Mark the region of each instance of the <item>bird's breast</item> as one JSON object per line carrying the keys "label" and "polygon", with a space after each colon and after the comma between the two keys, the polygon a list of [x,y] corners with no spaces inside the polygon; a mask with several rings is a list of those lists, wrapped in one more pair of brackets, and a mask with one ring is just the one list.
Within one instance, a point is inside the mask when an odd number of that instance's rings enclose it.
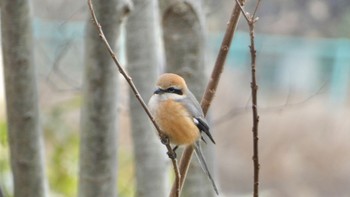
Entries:
{"label": "bird's breast", "polygon": [[178,145],[192,144],[200,137],[200,133],[196,125],[194,124],[192,114],[191,116],[185,107],[179,103],[173,100],[169,99],[169,100],[158,102],[156,106],[150,106],[152,112],[154,116],[156,122],[164,134],[169,137],[171,143]]}

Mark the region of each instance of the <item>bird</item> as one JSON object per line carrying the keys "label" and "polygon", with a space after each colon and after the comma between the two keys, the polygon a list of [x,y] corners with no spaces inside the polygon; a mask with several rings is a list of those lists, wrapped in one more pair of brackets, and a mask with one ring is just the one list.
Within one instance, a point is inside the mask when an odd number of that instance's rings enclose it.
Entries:
{"label": "bird", "polygon": [[209,126],[204,116],[201,106],[187,86],[185,80],[179,75],[172,73],[165,73],[160,75],[156,83],[156,89],[150,99],[149,98],[148,106],[154,120],[160,129],[161,134],[165,135],[169,139],[170,144],[175,145],[174,152],[180,145],[191,145],[194,149],[200,165],[210,181],[216,194],[219,195],[217,187],[210,173],[204,157],[202,153],[200,141],[206,142],[203,137],[203,133],[207,135],[207,136],[213,144],[216,144],[209,130]]}

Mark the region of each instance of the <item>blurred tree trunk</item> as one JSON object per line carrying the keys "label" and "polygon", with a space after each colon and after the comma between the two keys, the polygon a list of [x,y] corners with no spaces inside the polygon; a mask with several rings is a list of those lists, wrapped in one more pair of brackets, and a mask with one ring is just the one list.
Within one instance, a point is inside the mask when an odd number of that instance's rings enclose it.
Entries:
{"label": "blurred tree trunk", "polygon": [[[207,82],[207,78],[205,72],[205,39],[204,18],[204,14],[202,10],[202,5],[201,1],[188,0],[186,1],[177,1],[170,3],[170,1],[161,1],[163,31],[163,35],[166,58],[167,72],[171,72],[179,74],[184,77],[189,86],[190,89],[199,101],[200,100]],[[189,197],[195,196],[208,197],[215,195],[210,182],[205,174],[202,170],[197,159],[194,155],[192,159],[188,174],[184,186],[182,194]],[[203,145],[203,151],[211,173],[214,174],[212,166],[213,164],[213,152],[211,142],[206,145]]]}
{"label": "blurred tree trunk", "polygon": [[30,7],[28,1],[24,0],[1,0],[1,19],[2,41],[4,64],[5,86],[9,140],[11,160],[14,182],[14,197],[42,197],[46,196],[46,180],[44,174],[44,163],[42,135],[39,123],[38,96],[33,57],[33,48]]}
{"label": "blurred tree trunk", "polygon": [[[117,158],[117,133],[116,129],[117,123],[117,111],[116,107],[117,101],[117,78],[118,72],[104,44],[100,39],[94,23],[91,21],[91,17],[89,14],[86,27],[85,54],[85,68],[83,98],[83,102],[81,114],[81,133],[80,156],[79,190],[78,192],[80,197],[95,197],[99,196],[108,197],[113,197],[117,196]],[[115,49],[118,36],[119,36],[121,22],[127,8],[124,1],[112,0],[106,0],[102,1],[94,1],[93,3],[96,15],[102,26],[104,33],[112,48]]]}
{"label": "blurred tree trunk", "polygon": [[[160,47],[158,5],[157,0],[134,0],[134,11],[129,16],[126,26],[127,52],[128,70],[133,79],[136,86],[147,103],[154,90],[154,85],[157,78],[157,69],[160,63]],[[137,189],[136,196],[141,197],[153,197],[157,196],[162,197],[167,195],[169,191],[167,191],[168,180],[166,150],[161,148],[162,146],[153,126],[133,94],[130,91],[130,110],[135,159]]]}

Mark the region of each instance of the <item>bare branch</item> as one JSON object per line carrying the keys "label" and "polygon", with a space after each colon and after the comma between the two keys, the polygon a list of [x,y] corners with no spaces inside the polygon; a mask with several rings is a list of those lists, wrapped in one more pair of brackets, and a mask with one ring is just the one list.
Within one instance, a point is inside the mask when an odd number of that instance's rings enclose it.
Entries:
{"label": "bare branch", "polygon": [[253,17],[252,15],[253,20],[254,20],[258,19],[256,17],[255,19],[256,13],[260,4],[261,0],[257,0],[257,3],[255,9],[253,13]]}
{"label": "bare branch", "polygon": [[[71,47],[72,43],[70,39],[64,43],[63,44],[61,49],[59,49],[58,54],[54,57],[53,61],[52,66],[45,78],[45,81],[56,90],[59,91],[80,91],[81,88],[77,81],[76,81],[67,75],[60,67],[60,65],[61,61]],[[61,81],[69,86],[69,88],[62,88],[54,82],[53,76],[57,76]]]}
{"label": "bare branch", "polygon": [[[169,157],[172,161],[173,166],[176,178],[176,182],[178,186],[179,189],[180,175],[176,159],[175,157],[171,157],[175,155],[175,154],[170,145],[169,141],[166,136],[163,135],[159,127],[156,123],[154,118],[153,118],[144,101],[140,95],[132,80],[132,79],[121,65],[115,54],[109,44],[104,34],[101,26],[99,22],[98,21],[93,8],[92,1],[93,0],[88,0],[88,3],[94,24],[95,24],[100,37],[106,46],[106,47],[118,69],[118,70],[122,75],[125,79],[138,100],[155,127],[161,139],[161,141],[166,147],[167,148]],[[177,193],[176,197],[177,195],[178,197],[178,191]]]}
{"label": "bare branch", "polygon": [[257,95],[258,87],[256,77],[256,57],[255,40],[255,36],[254,32],[255,24],[258,18],[254,18],[257,10],[261,0],[257,0],[257,2],[253,15],[248,14],[244,10],[244,9],[236,0],[237,4],[239,4],[240,9],[242,13],[245,17],[249,26],[250,42],[251,43],[249,47],[250,48],[251,60],[251,86],[252,102],[253,126],[252,130],[253,134],[253,169],[254,173],[253,190],[253,195],[254,197],[258,197],[259,195],[259,171],[260,169],[259,158],[258,139],[259,141],[258,134],[258,128],[259,120],[257,99]]}
{"label": "bare branch", "polygon": [[239,0],[235,0],[237,5],[238,5],[240,10],[241,10],[242,15],[245,17],[246,21],[249,21],[250,16],[249,18],[248,14],[250,13],[245,12],[243,8],[243,6],[244,4],[239,2]]}

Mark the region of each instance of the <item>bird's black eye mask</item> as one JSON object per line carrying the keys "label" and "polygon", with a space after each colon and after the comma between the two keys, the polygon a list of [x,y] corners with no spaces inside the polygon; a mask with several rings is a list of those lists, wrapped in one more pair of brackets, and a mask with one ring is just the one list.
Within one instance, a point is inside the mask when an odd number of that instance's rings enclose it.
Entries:
{"label": "bird's black eye mask", "polygon": [[163,89],[159,88],[153,93],[156,94],[171,93],[177,94],[179,95],[183,95],[183,94],[182,90],[174,87],[170,87],[166,89]]}

